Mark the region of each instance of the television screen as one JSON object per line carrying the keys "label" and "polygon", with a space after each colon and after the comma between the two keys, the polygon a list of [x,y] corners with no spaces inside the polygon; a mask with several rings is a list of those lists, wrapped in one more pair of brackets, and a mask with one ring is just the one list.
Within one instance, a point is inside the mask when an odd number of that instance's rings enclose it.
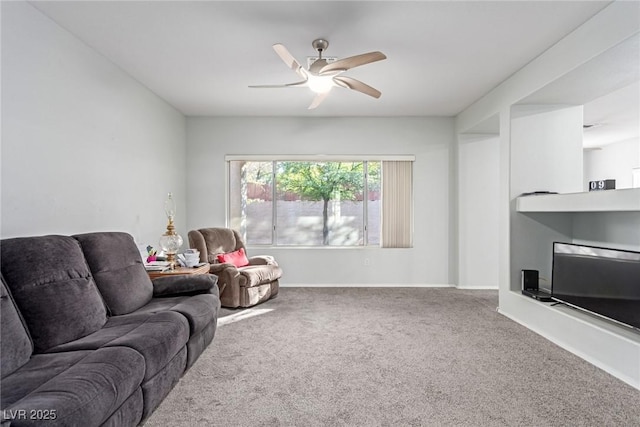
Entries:
{"label": "television screen", "polygon": [[640,329],[640,252],[622,250],[556,242],[553,247],[552,292],[553,299],[636,328]]}

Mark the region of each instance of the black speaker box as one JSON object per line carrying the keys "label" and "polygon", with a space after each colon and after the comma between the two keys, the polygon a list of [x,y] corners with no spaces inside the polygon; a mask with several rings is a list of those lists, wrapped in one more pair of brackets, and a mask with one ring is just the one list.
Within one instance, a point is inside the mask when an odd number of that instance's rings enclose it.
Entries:
{"label": "black speaker box", "polygon": [[539,286],[539,270],[521,270],[522,277],[521,281],[522,285],[522,290],[528,290],[537,291]]}

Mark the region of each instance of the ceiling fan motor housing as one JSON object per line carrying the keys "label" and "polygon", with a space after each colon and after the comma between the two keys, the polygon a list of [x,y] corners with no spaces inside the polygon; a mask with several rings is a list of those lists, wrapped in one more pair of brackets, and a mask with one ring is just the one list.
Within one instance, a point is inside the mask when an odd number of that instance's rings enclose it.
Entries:
{"label": "ceiling fan motor housing", "polygon": [[[312,64],[319,59],[320,59],[319,56],[308,56],[307,59],[307,69],[311,68]],[[338,60],[338,57],[324,57],[323,55],[322,59],[326,61],[327,64],[334,62]]]}
{"label": "ceiling fan motor housing", "polygon": [[316,51],[323,52],[328,48],[329,44],[328,40],[322,39],[317,39],[312,42],[312,46]]}

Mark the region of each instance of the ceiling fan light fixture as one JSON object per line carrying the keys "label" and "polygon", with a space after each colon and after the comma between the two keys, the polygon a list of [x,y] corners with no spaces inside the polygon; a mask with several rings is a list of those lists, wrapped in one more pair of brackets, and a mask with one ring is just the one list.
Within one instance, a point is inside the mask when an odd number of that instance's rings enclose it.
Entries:
{"label": "ceiling fan light fixture", "polygon": [[317,76],[310,74],[308,78],[307,84],[311,91],[317,94],[321,94],[328,93],[334,85],[333,78],[330,76]]}
{"label": "ceiling fan light fixture", "polygon": [[322,56],[323,52],[327,49],[329,43],[324,39],[315,39],[312,45],[319,55],[312,61],[308,61],[308,69],[303,68],[300,64],[291,54],[285,46],[279,43],[274,44],[273,48],[282,61],[304,80],[298,82],[276,85],[252,85],[251,88],[266,88],[307,87],[316,94],[313,101],[308,109],[315,109],[323,102],[333,87],[337,86],[359,92],[378,99],[382,92],[356,79],[341,74],[354,68],[374,62],[387,59],[383,52],[375,51],[340,59],[334,58],[330,61]]}

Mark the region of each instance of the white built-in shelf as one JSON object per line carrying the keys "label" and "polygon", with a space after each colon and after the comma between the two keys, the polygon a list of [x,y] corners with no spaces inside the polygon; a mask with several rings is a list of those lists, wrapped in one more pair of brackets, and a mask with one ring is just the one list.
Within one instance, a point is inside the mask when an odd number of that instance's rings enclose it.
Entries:
{"label": "white built-in shelf", "polygon": [[524,196],[518,197],[516,201],[516,210],[519,212],[612,212],[635,211],[640,212],[640,188],[633,188],[629,189],[607,190],[578,193],[560,194],[548,194]]}

